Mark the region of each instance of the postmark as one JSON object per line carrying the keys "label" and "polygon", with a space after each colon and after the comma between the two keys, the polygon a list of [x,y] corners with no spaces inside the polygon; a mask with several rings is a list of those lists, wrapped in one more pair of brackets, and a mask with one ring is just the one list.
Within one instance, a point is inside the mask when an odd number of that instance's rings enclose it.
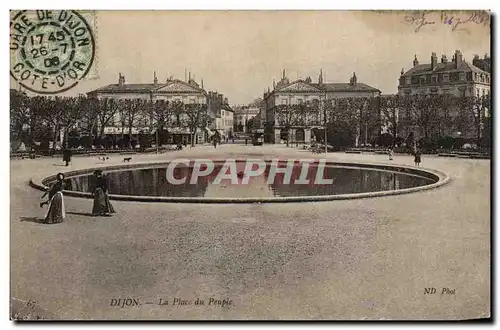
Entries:
{"label": "postmark", "polygon": [[13,78],[17,80],[22,87],[33,92],[41,94],[57,94],[68,90],[76,86],[89,72],[94,62],[95,56],[95,43],[94,34],[91,27],[84,16],[76,10],[42,10],[28,11],[11,11],[10,34],[10,50],[11,60],[10,73]]}

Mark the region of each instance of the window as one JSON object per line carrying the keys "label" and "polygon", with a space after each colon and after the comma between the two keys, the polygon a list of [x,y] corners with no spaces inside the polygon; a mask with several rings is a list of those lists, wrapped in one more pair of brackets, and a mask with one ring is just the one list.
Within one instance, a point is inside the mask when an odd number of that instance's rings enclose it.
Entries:
{"label": "window", "polygon": [[489,85],[490,81],[490,78],[487,74],[486,79],[486,83],[488,83]]}
{"label": "window", "polygon": [[411,84],[411,77],[407,77],[406,79],[406,83],[407,85]]}
{"label": "window", "polygon": [[464,72],[460,72],[459,77],[460,80],[463,81],[465,80],[465,73]]}
{"label": "window", "polygon": [[224,110],[221,110],[221,115],[224,116],[225,115]]}
{"label": "window", "polygon": [[446,74],[443,74],[443,81],[445,82],[449,82],[449,80],[450,78],[448,73],[444,73]]}
{"label": "window", "polygon": [[288,103],[287,104],[287,99],[282,99],[282,105],[287,105]]}
{"label": "window", "polygon": [[425,84],[426,78],[425,76],[421,76],[420,79],[420,83],[421,85]]}
{"label": "window", "polygon": [[432,81],[431,79],[432,83],[437,83],[437,76],[432,76]]}
{"label": "window", "polygon": [[303,103],[303,99],[299,98],[298,100],[297,98],[298,104],[302,104]]}
{"label": "window", "polygon": [[483,74],[481,74],[481,82],[483,82],[484,84],[485,78]]}

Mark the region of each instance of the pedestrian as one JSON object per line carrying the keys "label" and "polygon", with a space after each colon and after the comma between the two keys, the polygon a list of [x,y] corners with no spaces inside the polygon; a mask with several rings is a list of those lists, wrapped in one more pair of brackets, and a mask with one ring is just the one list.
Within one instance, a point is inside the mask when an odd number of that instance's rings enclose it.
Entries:
{"label": "pedestrian", "polygon": [[217,140],[214,135],[213,142],[214,147],[216,150],[217,144]]}
{"label": "pedestrian", "polygon": [[418,149],[415,153],[414,162],[415,162],[415,166],[419,166],[421,162],[421,154],[419,150]]}
{"label": "pedestrian", "polygon": [[114,208],[110,202],[108,194],[108,183],[107,179],[103,174],[102,170],[96,170],[94,173],[95,183],[95,187],[93,191],[94,200],[93,204],[92,213],[93,216],[108,216],[115,212]]}
{"label": "pedestrian", "polygon": [[389,151],[389,160],[393,160],[394,152],[395,151],[391,148]]}
{"label": "pedestrian", "polygon": [[245,145],[248,145],[248,138],[245,138]]}
{"label": "pedestrian", "polygon": [[49,197],[47,201],[39,203],[41,208],[43,205],[48,204],[48,209],[46,214],[44,218],[44,222],[48,224],[59,223],[63,222],[65,218],[65,213],[64,200],[62,191],[65,189],[65,185],[64,180],[65,177],[63,173],[58,173],[56,176],[57,180],[48,189],[42,196],[43,199],[48,193]]}
{"label": "pedestrian", "polygon": [[70,149],[68,148],[67,148],[63,150],[63,161],[65,162],[65,166],[69,166],[69,162],[71,161],[72,153]]}

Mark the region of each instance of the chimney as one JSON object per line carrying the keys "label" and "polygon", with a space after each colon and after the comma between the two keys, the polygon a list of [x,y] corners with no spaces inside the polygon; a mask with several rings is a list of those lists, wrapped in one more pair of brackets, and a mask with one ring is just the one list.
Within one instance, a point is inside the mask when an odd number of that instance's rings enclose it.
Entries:
{"label": "chimney", "polygon": [[404,74],[404,68],[402,68],[400,74],[402,77]]}
{"label": "chimney", "polygon": [[432,70],[436,69],[437,65],[437,57],[435,52],[434,51],[431,55],[431,70]]}
{"label": "chimney", "polygon": [[322,85],[323,83],[323,75],[322,70],[321,68],[320,73],[318,80],[318,84]]}
{"label": "chimney", "polygon": [[118,84],[119,86],[123,86],[125,83],[125,76],[120,73],[119,72],[119,77]]}
{"label": "chimney", "polygon": [[201,88],[204,89],[203,77],[201,80]]}
{"label": "chimney", "polygon": [[447,61],[448,63],[447,56],[443,54],[442,56],[441,63],[447,63]]}
{"label": "chimney", "polygon": [[284,68],[283,70],[282,79],[285,79],[286,77],[286,73]]}
{"label": "chimney", "polygon": [[463,57],[461,52],[459,51],[461,50],[456,50],[455,53],[455,60],[456,68],[458,68],[461,64],[463,60]]}
{"label": "chimney", "polygon": [[273,81],[273,91],[276,87],[276,83],[274,78]]}
{"label": "chimney", "polygon": [[485,61],[486,60],[489,59],[489,56],[487,52],[484,56]]}
{"label": "chimney", "polygon": [[420,64],[419,63],[419,62],[417,58],[417,56],[415,53],[415,59],[414,57],[413,65],[414,67]]}
{"label": "chimney", "polygon": [[350,81],[352,86],[355,86],[357,83],[357,78],[355,72],[354,72],[352,77]]}
{"label": "chimney", "polygon": [[156,71],[154,71],[154,81],[153,82],[156,86],[158,84],[158,80],[156,75]]}

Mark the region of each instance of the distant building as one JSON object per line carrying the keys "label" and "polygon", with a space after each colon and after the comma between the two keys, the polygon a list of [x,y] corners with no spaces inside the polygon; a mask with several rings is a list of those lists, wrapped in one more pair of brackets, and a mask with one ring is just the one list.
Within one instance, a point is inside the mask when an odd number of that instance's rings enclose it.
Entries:
{"label": "distant building", "polygon": [[[350,97],[366,97],[371,98],[380,95],[381,91],[375,88],[358,81],[355,72],[348,83],[328,83],[323,81],[323,72],[321,71],[317,83],[313,83],[311,78],[301,79],[291,82],[286,76],[285,69],[281,79],[277,84],[273,82],[273,90],[264,94],[264,100],[266,128],[265,136],[266,142],[275,143],[281,143],[284,137],[284,133],[288,135],[290,141],[302,141],[308,144],[311,140],[311,131],[312,127],[300,126],[291,127],[288,133],[283,123],[280,123],[276,115],[276,107],[279,105],[290,105],[299,104],[316,100],[320,101],[327,100]],[[324,120],[321,113],[313,122],[313,126],[323,126]]]}
{"label": "distant building", "polygon": [[[403,68],[399,79],[398,96],[449,94],[458,97],[466,97],[471,96],[480,97],[485,96],[490,94],[491,73],[491,59],[486,55],[483,60],[476,55],[471,63],[466,61],[460,51],[457,49],[449,62],[446,55],[443,54],[439,63],[436,53],[432,53],[430,59],[430,63],[420,64],[416,55],[413,62],[413,67],[405,72]],[[417,138],[423,136],[422,127],[412,126],[401,126],[402,134],[406,136],[413,133]],[[468,130],[464,129],[446,132],[446,135],[466,137],[474,137],[474,130],[472,124]],[[408,111],[402,111],[399,115],[399,119],[406,123]],[[458,115],[456,109],[450,109],[450,116]],[[487,112],[483,116],[489,116]]]}
{"label": "distant building", "polygon": [[[186,104],[207,104],[208,94],[190,75],[187,82],[172,78],[168,78],[165,83],[160,83],[157,78],[155,72],[153,83],[139,84],[127,84],[124,75],[119,74],[118,83],[105,86],[92,91],[88,93],[88,97],[95,97],[101,100],[105,98],[118,100],[133,99],[139,99],[151,101],[163,100],[172,102],[175,101],[180,101]],[[104,129],[105,135],[115,136],[123,134],[123,121],[125,120],[118,111]],[[179,126],[169,128],[171,135],[171,143],[176,143],[180,142],[187,143],[191,143],[191,132],[188,128]],[[149,116],[142,116],[138,122],[133,128],[132,134],[135,135],[142,131],[146,133],[153,133],[156,129],[154,125],[152,114]],[[204,143],[207,134],[200,128],[197,133],[197,139],[196,143]],[[174,120],[175,123],[180,120]]]}
{"label": "distant building", "polygon": [[224,97],[224,95],[216,92],[209,92],[208,97],[210,115],[215,119],[210,127],[211,130],[215,130],[219,132],[221,138],[224,139],[232,137],[233,133],[234,117],[234,111],[229,104],[227,97]]}
{"label": "distant building", "polygon": [[254,106],[240,106],[235,108],[235,118],[236,116],[235,125],[236,123],[235,128],[237,128],[239,133],[240,132],[248,132],[247,125],[249,121],[260,113],[261,109],[261,108]]}
{"label": "distant building", "polygon": [[[403,68],[399,79],[398,95],[433,94],[441,94],[446,93],[458,96],[482,96],[490,93],[490,83],[491,77],[490,73],[465,60],[461,52],[457,50],[449,62],[446,55],[442,55],[440,63],[435,53],[431,53],[430,63],[420,64],[416,55],[413,63],[413,67],[405,72]],[[484,68],[490,70],[490,60],[487,58],[481,60],[477,57],[472,61]]]}

